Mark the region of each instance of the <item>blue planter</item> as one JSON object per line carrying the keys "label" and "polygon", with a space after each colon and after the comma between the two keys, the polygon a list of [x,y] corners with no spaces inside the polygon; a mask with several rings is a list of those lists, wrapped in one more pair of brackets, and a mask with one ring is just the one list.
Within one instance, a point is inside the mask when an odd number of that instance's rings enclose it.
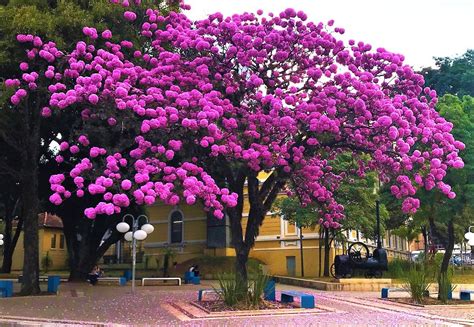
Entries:
{"label": "blue planter", "polygon": [[125,277],[127,281],[130,281],[132,278],[132,270],[125,270],[123,275],[124,279]]}
{"label": "blue planter", "polygon": [[11,281],[0,281],[0,293],[1,297],[12,297],[13,293],[13,282]]}
{"label": "blue planter", "polygon": [[275,284],[276,284],[274,280],[269,280],[265,286],[264,291],[264,299],[270,301],[276,301],[275,290]]}
{"label": "blue planter", "polygon": [[48,292],[51,293],[57,293],[59,289],[60,281],[60,276],[48,276]]}

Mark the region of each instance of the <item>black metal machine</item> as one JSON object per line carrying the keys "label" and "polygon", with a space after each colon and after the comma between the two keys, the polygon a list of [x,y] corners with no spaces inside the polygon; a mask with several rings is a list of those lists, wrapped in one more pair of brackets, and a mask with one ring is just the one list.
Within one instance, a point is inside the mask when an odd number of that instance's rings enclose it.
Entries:
{"label": "black metal machine", "polygon": [[378,278],[382,277],[383,271],[388,271],[388,262],[386,250],[382,248],[380,236],[380,226],[379,205],[379,201],[376,201],[376,209],[377,227],[376,231],[377,235],[377,247],[371,255],[366,244],[359,242],[352,243],[349,247],[347,255],[338,255],[335,257],[335,261],[332,265],[330,270],[331,274],[334,278],[348,278],[352,277],[354,270],[366,270],[365,277],[370,278],[374,277]]}

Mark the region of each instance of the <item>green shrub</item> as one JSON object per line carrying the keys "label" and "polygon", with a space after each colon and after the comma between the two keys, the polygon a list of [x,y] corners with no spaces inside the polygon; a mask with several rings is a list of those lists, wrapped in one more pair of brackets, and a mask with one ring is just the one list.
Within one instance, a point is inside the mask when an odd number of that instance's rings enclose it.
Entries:
{"label": "green shrub", "polygon": [[237,279],[235,273],[223,273],[218,275],[219,289],[215,289],[216,292],[225,304],[232,307],[244,307],[248,308],[257,307],[263,301],[263,297],[266,284],[271,278],[267,275],[261,273],[254,275],[252,279],[250,279],[248,284],[244,283]]}
{"label": "green shrub", "polygon": [[50,256],[49,257],[49,252],[46,252],[46,255],[42,257],[41,264],[43,269],[45,273],[48,273],[50,268],[52,267],[53,263],[53,262]]}
{"label": "green shrub", "polygon": [[438,282],[439,289],[438,294],[438,298],[444,303],[446,303],[448,299],[448,294],[453,291],[454,291],[455,287],[455,286],[452,285],[452,274],[448,272],[449,273],[442,273],[439,275]]}
{"label": "green shrub", "polygon": [[271,278],[269,276],[262,273],[258,273],[260,274],[257,274],[255,279],[251,280],[248,294],[248,298],[251,305],[256,306],[258,306],[261,302],[263,298],[265,287],[268,282]]}
{"label": "green shrub", "polygon": [[412,299],[415,303],[421,304],[424,297],[427,293],[430,286],[426,272],[425,268],[422,266],[417,269],[416,267],[411,268],[408,274],[405,279],[405,283],[403,287],[404,287],[407,292],[409,292]]}
{"label": "green shrub", "polygon": [[241,302],[245,299],[245,294],[246,296],[247,290],[242,285],[242,284],[237,282],[235,274],[229,273],[221,273],[223,274],[218,274],[218,278],[219,284],[220,289],[215,289],[216,292],[220,297],[223,302],[229,306],[234,306]]}
{"label": "green shrub", "polygon": [[394,258],[393,260],[388,263],[388,275],[392,278],[401,279],[405,278],[407,273],[411,268],[414,264],[410,261],[397,258]]}

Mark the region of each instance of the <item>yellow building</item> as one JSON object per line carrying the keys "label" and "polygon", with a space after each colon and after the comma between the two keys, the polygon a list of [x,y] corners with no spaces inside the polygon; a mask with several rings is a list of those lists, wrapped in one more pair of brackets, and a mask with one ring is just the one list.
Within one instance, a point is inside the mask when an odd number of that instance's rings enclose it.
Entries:
{"label": "yellow building", "polygon": [[[173,261],[179,263],[197,257],[205,255],[216,256],[235,256],[235,252],[230,243],[231,238],[230,223],[225,219],[208,218],[201,205],[182,205],[174,207],[162,204],[156,204],[146,208],[150,223],[154,225],[155,231],[139,246],[149,268],[156,267],[157,260],[162,260],[163,254],[166,249],[172,249],[175,255]],[[303,232],[303,244],[304,270],[305,276],[319,276],[319,235],[318,230],[305,229],[299,230],[296,226],[283,219],[274,213],[268,212],[254,246],[250,253],[250,257],[256,258],[263,262],[268,273],[276,275],[301,276],[300,232]],[[408,243],[397,236],[386,235],[384,246],[387,250],[389,257],[408,257]],[[374,240],[365,240],[362,234],[355,231],[347,231],[348,241],[364,241],[372,250],[376,247]],[[245,198],[242,224],[245,234],[246,219],[249,209],[249,203]],[[342,245],[331,246],[330,258],[332,263],[335,254],[342,253]],[[120,250],[116,247],[108,253],[124,253],[124,247],[119,244]],[[115,262],[125,262],[119,259]]]}
{"label": "yellow building", "polygon": [[[64,270],[68,269],[67,255],[67,251],[62,221],[58,216],[53,215],[46,213],[42,213],[38,215],[39,235],[39,250],[40,268],[43,272],[44,270],[45,257],[48,257],[50,261],[50,265],[49,270]],[[24,252],[23,235],[23,231],[19,237],[17,245],[14,252],[12,263],[12,271],[18,271],[23,269]]]}

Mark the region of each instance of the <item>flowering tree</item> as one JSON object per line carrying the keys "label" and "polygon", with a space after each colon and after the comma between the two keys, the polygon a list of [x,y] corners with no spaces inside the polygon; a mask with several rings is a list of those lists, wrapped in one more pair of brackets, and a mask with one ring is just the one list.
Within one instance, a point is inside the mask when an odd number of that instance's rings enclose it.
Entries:
{"label": "flowering tree", "polygon": [[[414,197],[418,188],[438,188],[450,198],[456,196],[443,180],[448,167],[460,168],[464,165],[457,152],[465,146],[449,133],[453,126],[435,112],[436,93],[423,86],[423,78],[403,63],[403,56],[380,49],[373,51],[368,43],[349,41],[347,45],[337,37],[345,29],[306,21],[305,13],[288,9],[278,15],[245,13],[226,18],[217,13],[197,22],[190,21],[185,15],[172,12],[165,16],[153,9],[141,10],[139,5],[126,3],[131,6],[124,14],[124,22],[140,28],[140,37],[134,41],[115,39],[110,30],[98,31],[92,27],[83,27],[84,37],[71,53],[62,53],[53,42],[45,42],[32,35],[18,35],[18,41],[32,45],[28,55],[29,61],[20,65],[25,72],[21,79],[7,81],[7,85],[16,89],[11,102],[20,105],[28,99],[28,94],[39,87],[48,88],[48,105],[41,109],[44,118],[74,109],[84,122],[76,128],[73,139],[60,144],[61,153],[55,160],[70,162],[71,168],[68,173],[51,176],[51,202],[59,206],[70,197],[82,197],[87,192],[104,200],[83,212],[89,218],[118,213],[131,204],[150,205],[159,200],[171,205],[201,201],[208,212],[218,218],[228,215],[232,230],[232,243],[236,250],[238,275],[245,281],[247,277],[245,263],[267,212],[280,191],[297,192],[303,204],[314,200],[320,203],[321,223],[326,227],[338,228],[343,217],[343,206],[336,202],[333,193],[348,174],[333,172],[329,162],[345,151],[352,151],[355,157],[364,153],[364,160],[359,160],[359,175],[371,170],[377,170],[383,182],[393,184],[391,191],[397,198],[404,198],[403,209],[407,212],[415,212],[420,202]],[[105,125],[115,138],[113,147],[100,138],[89,139],[88,132]],[[241,226],[245,185],[247,185],[250,208],[245,229]],[[269,177],[261,183],[256,177],[260,171],[268,171]]]}

